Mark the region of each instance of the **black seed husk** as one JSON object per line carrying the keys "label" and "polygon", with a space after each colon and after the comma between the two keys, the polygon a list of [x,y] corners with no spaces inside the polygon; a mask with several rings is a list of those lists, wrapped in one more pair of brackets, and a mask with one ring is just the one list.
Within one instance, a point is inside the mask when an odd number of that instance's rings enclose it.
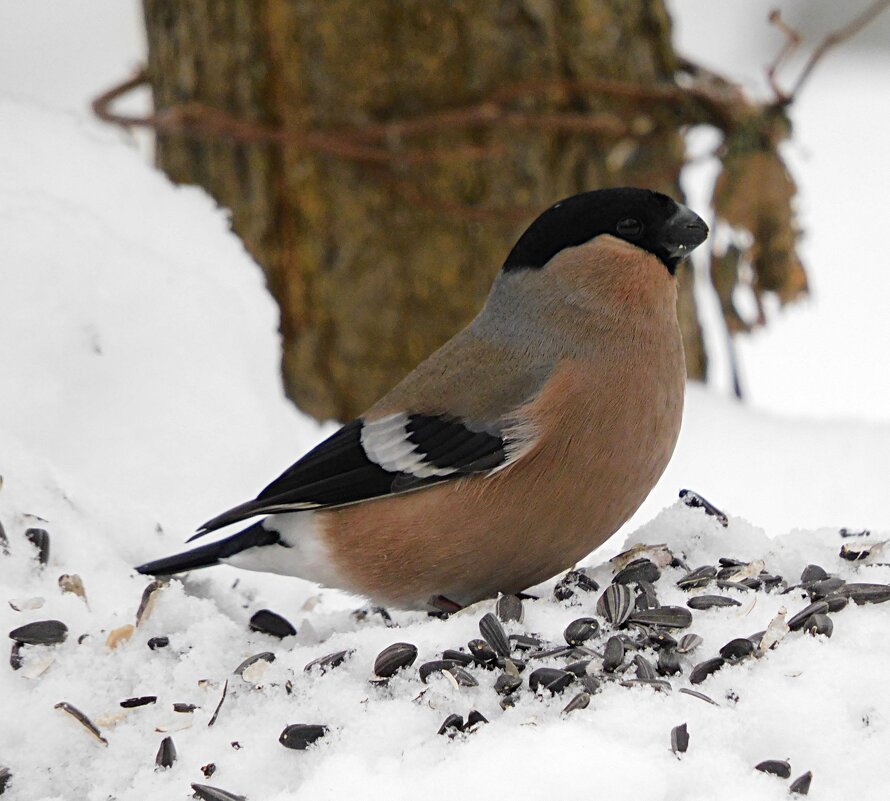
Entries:
{"label": "black seed husk", "polygon": [[582,568],[568,572],[554,587],[554,596],[557,601],[564,601],[569,599],[575,595],[577,590],[584,593],[593,592],[599,590],[599,585],[590,575],[587,568]]}
{"label": "black seed husk", "polygon": [[68,632],[67,626],[59,620],[45,620],[33,622],[17,628],[9,632],[9,637],[17,642],[29,645],[49,645],[61,643],[66,640]]}
{"label": "black seed husk", "polygon": [[142,696],[140,697],[132,697],[121,701],[119,705],[123,708],[134,708],[154,703],[158,700],[156,696]]}
{"label": "black seed husk", "polygon": [[828,613],[835,613],[840,611],[848,606],[850,599],[842,595],[837,594],[826,596],[822,599],[828,604]]}
{"label": "black seed husk", "polygon": [[527,663],[519,658],[513,657],[507,659],[499,657],[495,660],[494,667],[511,672],[521,673],[526,669]]}
{"label": "black seed husk", "polygon": [[167,736],[161,742],[156,757],[155,762],[156,766],[164,768],[171,768],[176,759],[177,753],[171,736]]}
{"label": "black seed husk", "polygon": [[211,727],[215,724],[222,706],[227,696],[228,680],[225,680],[220,699],[207,725]]}
{"label": "black seed husk", "polygon": [[25,537],[37,550],[38,561],[40,565],[45,565],[48,563],[50,551],[50,537],[47,531],[41,528],[28,528],[25,533]]}
{"label": "black seed husk", "polygon": [[482,713],[477,710],[473,709],[468,714],[464,727],[464,731],[468,731],[481,724],[487,724],[489,721]]}
{"label": "black seed husk", "polygon": [[676,585],[682,589],[686,590],[703,587],[712,581],[717,575],[717,568],[711,565],[703,565],[689,572],[676,582]]}
{"label": "black seed husk", "polygon": [[24,660],[21,651],[23,644],[19,642],[14,642],[12,645],[9,662],[12,669],[15,670],[19,670],[22,666]]}
{"label": "black seed husk", "polygon": [[728,596],[708,595],[700,595],[688,599],[686,603],[690,609],[699,610],[705,610],[717,607],[724,607],[739,606],[742,604],[737,600]]}
{"label": "black seed husk", "polygon": [[154,637],[150,638],[147,642],[148,647],[152,650],[156,650],[158,649],[167,647],[169,644],[169,638],[165,636],[158,637]]}
{"label": "black seed husk", "polygon": [[597,612],[616,628],[620,627],[627,621],[634,609],[635,597],[630,588],[623,584],[610,584],[599,598],[596,608]]}
{"label": "black seed husk", "polygon": [[94,737],[106,747],[109,743],[101,734],[99,729],[87,716],[74,706],[66,702],[60,702],[54,705],[54,709],[60,709],[75,719]]}
{"label": "black seed husk", "polygon": [[715,585],[720,589],[729,589],[747,592],[751,590],[751,587],[743,583],[729,580],[716,580]]}
{"label": "black seed husk", "polygon": [[245,796],[235,794],[222,789],[207,785],[192,783],[191,787],[196,797],[205,801],[247,801]]}
{"label": "black seed husk", "polygon": [[693,633],[689,633],[682,636],[676,649],[679,654],[688,654],[697,648],[703,641],[699,635]]}
{"label": "black seed husk", "polygon": [[522,600],[516,595],[508,594],[510,595],[501,595],[496,602],[495,611],[498,618],[503,622],[522,622],[523,616],[523,609]]}
{"label": "black seed husk", "polygon": [[530,635],[521,634],[517,635],[510,635],[509,639],[515,649],[525,651],[539,649],[543,645],[543,641],[539,638]]}
{"label": "black seed husk", "polygon": [[473,656],[476,663],[482,666],[493,667],[497,657],[497,653],[486,640],[477,638],[469,641],[468,646]]}
{"label": "black seed husk", "polygon": [[502,673],[497,678],[494,684],[494,688],[497,693],[501,695],[508,695],[514,692],[522,686],[522,679],[507,673]]}
{"label": "black seed husk", "polygon": [[636,669],[636,678],[647,681],[655,680],[657,676],[656,671],[652,663],[640,654],[634,656],[633,662]]}
{"label": "black seed husk", "polygon": [[564,708],[562,711],[567,714],[577,710],[586,708],[589,704],[592,696],[586,691],[582,691],[574,696]]}
{"label": "black seed husk", "polygon": [[803,795],[807,795],[811,786],[812,776],[812,771],[807,771],[791,783],[788,790],[792,793]]}
{"label": "black seed husk", "polygon": [[591,695],[595,694],[600,691],[602,684],[601,680],[595,676],[591,675],[585,675],[580,678],[578,683],[587,692]]}
{"label": "black seed husk", "polygon": [[467,653],[456,649],[446,649],[442,655],[442,659],[451,660],[461,664],[466,667],[475,663],[473,655]]}
{"label": "black seed husk", "polygon": [[464,668],[458,665],[454,665],[443,672],[450,674],[458,686],[463,687],[473,687],[478,686],[478,680]]}
{"label": "black seed husk", "polygon": [[680,692],[691,696],[716,706],[719,706],[719,704],[708,696],[698,691],[687,688],[681,688]]}
{"label": "black seed husk", "polygon": [[671,649],[664,649],[659,652],[657,663],[657,670],[660,676],[678,675],[681,671],[681,665],[680,658],[676,651]]}
{"label": "black seed husk", "polygon": [[820,565],[810,564],[805,567],[800,576],[800,583],[806,583],[820,581],[829,578],[829,574]]}
{"label": "black seed husk", "polygon": [[689,736],[686,722],[674,727],[671,731],[671,750],[675,753],[686,753],[689,743]]}
{"label": "black seed husk", "polygon": [[816,614],[825,614],[828,610],[828,604],[824,601],[816,601],[801,610],[786,622],[790,631],[796,631],[802,629],[810,616]]}
{"label": "black seed husk", "polygon": [[567,671],[554,668],[543,667],[537,669],[530,674],[529,679],[529,686],[534,692],[540,688],[547,689],[553,694],[561,693],[566,687],[574,681],[576,677],[571,673]]}
{"label": "black seed husk", "polygon": [[408,643],[398,642],[389,646],[379,653],[375,661],[373,671],[375,676],[379,678],[390,678],[400,669],[411,666],[417,658],[418,652],[416,646]]}
{"label": "black seed husk", "polygon": [[578,661],[566,665],[564,669],[578,677],[586,676],[588,668],[591,663],[591,659],[586,659]]}
{"label": "black seed husk", "polygon": [[486,613],[479,622],[479,630],[482,636],[485,640],[498,655],[506,658],[510,656],[510,646],[508,637],[501,623],[493,613]]}
{"label": "black seed husk", "polygon": [[209,778],[215,773],[216,769],[215,763],[208,763],[200,768],[200,769],[205,778]]}
{"label": "black seed husk", "polygon": [[816,613],[810,616],[804,625],[805,630],[813,636],[820,635],[831,637],[833,630],[833,621],[825,614]]}
{"label": "black seed husk", "polygon": [[12,773],[9,768],[2,767],[0,770],[0,796],[4,793],[7,788],[12,777]]}
{"label": "black seed husk", "polygon": [[709,676],[721,668],[725,664],[725,660],[721,657],[716,657],[705,661],[695,666],[690,674],[690,683],[695,684],[700,684]]}
{"label": "black seed husk", "polygon": [[784,779],[790,778],[791,772],[790,764],[786,761],[780,760],[765,760],[755,766],[755,770],[777,776]]}
{"label": "black seed husk", "polygon": [[274,662],[276,658],[274,653],[270,652],[262,652],[253,655],[247,658],[234,669],[233,674],[241,676],[245,669],[260,661],[265,661],[269,663]]}
{"label": "black seed husk", "polygon": [[441,659],[443,660],[435,660],[426,662],[420,665],[418,669],[418,675],[423,683],[427,683],[429,678],[433,673],[445,671],[452,667],[461,664],[453,660]]}
{"label": "black seed husk", "polygon": [[680,489],[679,496],[684,504],[693,508],[702,508],[707,515],[715,517],[723,527],[728,527],[728,519],[726,515],[703,497],[696,492],[686,489]]}
{"label": "black seed husk", "polygon": [[635,608],[639,610],[652,609],[657,608],[660,604],[657,597],[657,593],[654,585],[650,582],[643,580],[636,582],[639,591],[635,603]]}
{"label": "black seed husk", "polygon": [[599,623],[595,618],[587,617],[582,617],[571,622],[564,631],[563,636],[567,643],[574,646],[581,645],[588,640],[595,636],[599,631]]}
{"label": "black seed husk", "polygon": [[669,628],[686,628],[692,624],[692,616],[688,609],[674,606],[661,606],[656,609],[641,611],[635,611],[629,618],[631,622],[655,626],[661,626]]}
{"label": "black seed husk", "polygon": [[315,668],[317,668],[324,674],[328,669],[332,669],[340,666],[343,662],[354,654],[354,649],[347,649],[328,654],[311,661],[304,666],[304,672],[309,672]]}
{"label": "black seed husk", "polygon": [[720,650],[720,656],[727,661],[733,663],[738,662],[754,654],[756,647],[755,643],[751,639],[745,638],[735,638],[724,645]]}
{"label": "black seed husk", "polygon": [[181,713],[192,713],[195,709],[199,708],[197,705],[189,703],[183,703],[179,702],[173,704],[173,708],[174,712]]}
{"label": "black seed husk", "polygon": [[640,558],[634,560],[618,571],[612,580],[613,583],[622,584],[638,583],[639,581],[656,582],[660,576],[660,571],[656,564],[647,558]]}
{"label": "black seed husk", "polygon": [[848,598],[858,605],[870,603],[882,603],[890,600],[890,585],[867,583],[849,583],[840,589],[837,593]]}
{"label": "black seed husk", "polygon": [[464,724],[462,716],[455,714],[449,714],[440,727],[437,733],[440,735],[453,736],[463,731],[464,727]]}
{"label": "black seed husk", "polygon": [[820,600],[844,587],[846,583],[844,580],[838,577],[828,577],[828,578],[808,583],[803,587],[813,601]]}
{"label": "black seed husk", "polygon": [[268,609],[261,609],[250,618],[249,627],[252,631],[263,633],[282,639],[286,637],[295,635],[297,632],[293,625],[282,616]]}
{"label": "black seed husk", "polygon": [[309,746],[327,734],[328,730],[327,726],[319,724],[292,724],[286,726],[279,737],[279,742],[287,748],[297,750],[304,750]]}
{"label": "black seed husk", "polygon": [[606,644],[603,662],[603,670],[607,672],[613,672],[619,668],[623,661],[625,653],[625,648],[623,640],[617,636],[613,636],[608,639]]}

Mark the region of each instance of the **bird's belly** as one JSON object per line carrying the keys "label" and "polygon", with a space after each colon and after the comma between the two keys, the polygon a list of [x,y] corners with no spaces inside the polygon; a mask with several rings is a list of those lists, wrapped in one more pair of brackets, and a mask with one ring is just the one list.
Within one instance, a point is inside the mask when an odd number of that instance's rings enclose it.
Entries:
{"label": "bird's belly", "polygon": [[319,513],[325,540],[343,576],[343,586],[388,605],[422,609],[432,596],[441,595],[462,605],[504,592],[519,592],[570,567],[611,536],[639,507],[667,465],[679,432],[683,387],[675,383],[670,392],[641,403],[591,401],[587,419],[567,421],[555,430],[566,433],[550,437],[528,455],[495,475],[470,477],[410,493],[373,501],[364,508],[350,507]]}

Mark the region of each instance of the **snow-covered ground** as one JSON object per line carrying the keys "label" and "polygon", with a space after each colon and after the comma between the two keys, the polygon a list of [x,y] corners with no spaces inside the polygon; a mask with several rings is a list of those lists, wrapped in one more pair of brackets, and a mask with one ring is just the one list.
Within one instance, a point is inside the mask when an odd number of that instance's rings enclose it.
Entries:
{"label": "snow-covered ground", "polygon": [[[0,521],[9,537],[9,556],[0,553],[0,634],[37,619],[61,619],[70,635],[62,645],[25,647],[19,671],[0,663],[0,765],[13,777],[2,799],[24,800],[186,798],[191,783],[213,784],[251,799],[450,798],[476,792],[526,800],[565,793],[662,800],[787,798],[789,782],[755,772],[762,759],[790,759],[793,778],[813,770],[812,798],[869,800],[885,797],[890,697],[885,692],[890,604],[847,608],[836,614],[830,640],[794,632],[763,658],[724,668],[697,687],[720,705],[678,691],[689,686],[689,666],[714,656],[723,643],[766,627],[783,603],[792,615],[808,602],[799,594],[718,591],[742,606],[695,612],[691,630],[704,637],[670,694],[610,684],[593,696],[589,708],[561,716],[560,711],[577,690],[537,699],[526,688],[514,709],[502,710],[491,686],[497,673],[470,669],[480,685],[457,690],[440,677],[425,686],[417,676],[418,665],[479,635],[477,622],[491,602],[442,622],[406,612],[388,629],[377,615],[360,622],[349,614],[363,602],[304,582],[224,568],[197,573],[158,594],[153,610],[130,638],[111,650],[108,633],[132,623],[146,580],[130,566],[177,549],[196,523],[251,495],[327,430],[294,411],[282,397],[275,312],[259,271],[230,232],[224,214],[199,190],[172,187],[119,135],[54,98],[55,82],[28,82],[29,70],[18,70],[14,92],[0,78]],[[851,103],[872,82],[826,81],[813,93],[812,160],[800,164],[805,220],[820,220],[807,244],[817,289],[830,275],[852,276],[786,319],[823,367],[811,381],[793,356],[776,357],[773,394],[755,394],[762,407],[837,417],[845,408],[873,422],[804,422],[691,388],[678,452],[662,481],[629,525],[588,562],[602,585],[612,578],[605,560],[632,542],[666,543],[693,568],[725,557],[762,561],[792,584],[811,561],[851,581],[890,582],[890,567],[839,559],[839,526],[871,529],[870,542],[888,538],[890,422],[886,394],[888,319],[866,281],[879,278],[882,194],[870,188],[865,209],[843,200],[847,220],[868,230],[853,244],[830,220],[835,197],[849,198],[850,176],[871,186],[862,151],[825,154],[818,107]],[[551,601],[551,584],[526,604],[522,626],[555,642],[573,618],[593,614],[598,592],[573,605]],[[18,22],[57,31],[54,48],[72,54],[79,24],[61,4],[38,2]],[[384,689],[367,684],[376,653],[397,640],[416,644],[419,660]],[[325,723],[330,734],[304,753],[285,749],[276,740],[287,723]],[[282,641],[250,631],[246,622],[257,609],[270,608],[286,616],[299,633]],[[679,487],[691,486],[730,513],[730,526],[674,503]],[[465,738],[438,737],[442,720],[477,707],[491,722]],[[271,650],[276,656],[257,687],[231,674],[247,655]],[[684,572],[666,567],[657,585],[660,602],[682,606],[689,597],[673,584]],[[305,675],[303,666],[327,652],[356,649],[340,669]],[[23,533],[29,526],[50,532],[50,562],[41,569]],[[56,708],[61,701],[96,722],[109,745],[104,746]],[[155,770],[154,757],[163,736],[175,740],[178,758],[170,770]],[[679,760],[670,750],[670,729],[688,723],[690,750]],[[87,599],[60,591],[60,574],[79,574]],[[824,172],[820,160],[833,158],[829,194],[807,184]],[[132,696],[157,695],[157,703],[123,712],[118,702]],[[213,727],[206,726],[228,680],[229,691]],[[839,387],[857,398],[847,407],[829,389]],[[148,638],[169,636],[169,646],[152,652]],[[172,703],[197,704],[194,713],[173,712]],[[834,247],[858,257],[840,266]],[[200,766],[216,764],[216,773],[205,779]],[[14,38],[0,25],[0,45]]]}

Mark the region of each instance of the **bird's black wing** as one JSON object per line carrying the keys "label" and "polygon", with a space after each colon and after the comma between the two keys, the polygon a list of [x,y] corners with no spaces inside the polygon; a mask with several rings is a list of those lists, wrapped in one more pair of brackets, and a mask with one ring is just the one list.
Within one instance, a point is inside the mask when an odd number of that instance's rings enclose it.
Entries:
{"label": "bird's black wing", "polygon": [[341,506],[416,489],[474,473],[492,471],[516,459],[524,443],[514,440],[500,429],[480,429],[467,421],[444,415],[397,413],[369,422],[359,418],[344,426],[304,456],[262,491],[255,500],[240,505],[210,520],[201,527],[197,536],[256,515]]}

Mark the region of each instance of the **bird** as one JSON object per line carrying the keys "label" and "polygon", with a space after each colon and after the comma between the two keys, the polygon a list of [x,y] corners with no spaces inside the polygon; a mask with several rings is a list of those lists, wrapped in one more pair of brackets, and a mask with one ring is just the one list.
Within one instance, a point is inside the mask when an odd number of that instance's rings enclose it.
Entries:
{"label": "bird", "polygon": [[189,541],[232,524],[260,518],[232,536],[136,567],[142,575],[165,576],[219,564],[298,577],[365,597],[375,604],[402,609],[452,612],[501,593],[520,593],[575,565],[617,531],[643,503],[668,464],[680,431],[686,378],[684,351],[676,307],[678,264],[708,237],[708,227],[699,216],[667,195],[649,189],[622,187],[587,191],[554,203],[534,220],[511,248],[478,315],[359,417],[347,423],[289,467],[255,497],[205,522]]}

